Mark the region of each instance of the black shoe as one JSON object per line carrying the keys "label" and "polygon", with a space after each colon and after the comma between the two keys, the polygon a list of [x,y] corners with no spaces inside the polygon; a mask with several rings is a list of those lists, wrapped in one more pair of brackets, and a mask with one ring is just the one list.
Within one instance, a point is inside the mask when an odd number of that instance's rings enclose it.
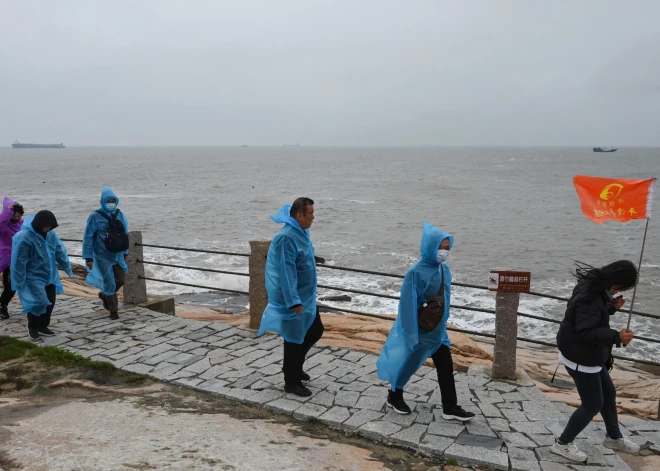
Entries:
{"label": "black shoe", "polygon": [[40,336],[38,330],[34,328],[30,328],[29,324],[27,327],[29,338],[36,341],[39,340],[40,340]]}
{"label": "black shoe", "polygon": [[39,334],[45,336],[55,336],[56,334],[57,333],[51,330],[47,327],[43,327],[45,328],[38,329]]}
{"label": "black shoe", "polygon": [[300,375],[300,379],[303,381],[310,381],[311,377],[306,373],[303,370]]}
{"label": "black shoe", "polygon": [[311,391],[301,383],[293,385],[286,385],[285,383],[284,390],[286,392],[301,397],[308,397],[312,395]]}
{"label": "black shoe", "polygon": [[118,320],[119,318],[118,313],[116,312],[111,312],[109,318],[113,320]]}
{"label": "black shoe", "polygon": [[459,406],[455,406],[448,409],[443,408],[443,412],[442,417],[446,420],[456,420],[466,422],[474,418],[476,414],[469,412],[465,411],[464,409]]}
{"label": "black shoe", "polygon": [[387,406],[392,408],[398,413],[403,415],[407,415],[412,412],[409,406],[405,402],[403,398],[403,391],[404,390],[400,389],[394,392],[390,390],[388,392]]}
{"label": "black shoe", "polygon": [[8,309],[7,306],[0,306],[0,319],[8,319],[9,317]]}
{"label": "black shoe", "polygon": [[98,294],[99,299],[101,299],[105,310],[109,310],[108,308],[108,304],[106,295],[104,293],[100,292]]}

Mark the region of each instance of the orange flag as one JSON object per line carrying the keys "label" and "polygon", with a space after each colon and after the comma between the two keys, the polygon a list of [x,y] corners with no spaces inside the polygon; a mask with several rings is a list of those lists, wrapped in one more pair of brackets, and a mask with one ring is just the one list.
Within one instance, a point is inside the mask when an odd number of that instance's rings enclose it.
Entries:
{"label": "orange flag", "polygon": [[584,215],[599,224],[608,221],[615,221],[625,223],[635,219],[650,219],[655,178],[645,180],[613,179],[579,175],[574,177],[574,182],[581,204]]}

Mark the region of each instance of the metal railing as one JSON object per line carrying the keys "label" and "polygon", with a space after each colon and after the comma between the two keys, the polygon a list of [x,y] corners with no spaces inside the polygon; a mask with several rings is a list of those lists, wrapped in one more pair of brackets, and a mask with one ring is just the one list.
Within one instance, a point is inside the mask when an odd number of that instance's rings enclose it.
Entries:
{"label": "metal railing", "polygon": [[[135,260],[145,265],[159,266],[203,272],[249,277],[248,273],[197,267],[143,260]],[[250,257],[250,253],[241,253],[225,251],[188,248],[182,247],[151,244],[137,244],[143,247],[179,251],[243,257]],[[249,295],[249,292],[183,282],[140,276],[139,278],[149,281],[234,294]],[[394,278],[402,280],[404,276],[399,274],[324,264],[317,264],[318,268]],[[394,300],[400,300],[399,296],[322,284],[318,284],[319,288],[335,291]],[[394,321],[395,317],[388,315],[384,315],[328,306],[323,306],[339,312],[380,319]],[[490,314],[494,315],[496,310],[451,304],[451,309]],[[517,312],[518,317],[526,318],[549,323],[560,324],[560,320],[540,316],[522,312]],[[448,327],[447,330],[488,338],[495,338],[496,334]],[[563,302],[568,302],[569,298],[538,292],[522,293]],[[615,355],[614,359],[636,362],[656,366],[660,366],[659,362]],[[522,337],[516,337],[519,341],[556,348],[556,344],[539,340]],[[487,287],[473,284],[452,282],[452,286],[464,288],[489,291]],[[635,335],[635,339],[644,342],[660,344],[660,339]],[[660,315],[656,315],[633,310],[633,314],[647,318],[660,319]],[[60,239],[66,242],[83,243],[79,239]],[[81,257],[83,256],[71,253],[70,257]]]}

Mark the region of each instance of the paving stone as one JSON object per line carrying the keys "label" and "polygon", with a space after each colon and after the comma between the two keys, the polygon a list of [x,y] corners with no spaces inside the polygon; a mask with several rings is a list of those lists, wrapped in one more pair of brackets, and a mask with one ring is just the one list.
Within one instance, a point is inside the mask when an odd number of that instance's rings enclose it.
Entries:
{"label": "paving stone", "polygon": [[427,431],[427,426],[419,424],[415,424],[410,427],[404,428],[390,437],[391,441],[397,445],[412,449],[417,450],[419,446],[421,438]]}
{"label": "paving stone", "polygon": [[181,353],[178,350],[172,349],[149,358],[143,358],[142,362],[146,364],[155,365],[164,361]]}
{"label": "paving stone", "polygon": [[229,399],[231,399],[243,403],[247,403],[248,398],[259,393],[253,390],[247,389],[229,388],[225,395]]}
{"label": "paving stone", "polygon": [[488,389],[499,391],[501,393],[510,393],[517,390],[517,386],[509,383],[495,381],[491,381],[487,386]]}
{"label": "paving stone", "polygon": [[527,417],[524,412],[513,409],[500,409],[501,413],[505,416],[505,418],[511,422],[524,422],[528,421]]}
{"label": "paving stone", "polygon": [[375,422],[370,422],[360,427],[357,431],[360,435],[375,441],[383,441],[384,438],[400,431],[402,427],[391,422],[383,421],[379,421]]}
{"label": "paving stone", "polygon": [[502,414],[497,407],[493,406],[492,404],[486,403],[479,403],[478,405],[481,410],[482,411],[484,416],[490,418],[502,418]]}
{"label": "paving stone", "polygon": [[497,406],[500,410],[505,409],[512,409],[520,411],[522,411],[522,407],[520,403],[512,402],[506,402],[504,403],[498,404]]}
{"label": "paving stone", "polygon": [[500,451],[461,445],[454,443],[445,450],[444,454],[447,459],[453,459],[465,463],[474,464],[484,466],[489,466],[498,470],[508,471],[509,467],[509,459],[507,454]]}
{"label": "paving stone", "polygon": [[265,376],[270,376],[280,374],[282,374],[282,367],[279,365],[277,365],[272,364],[265,367],[260,368],[259,371]]}
{"label": "paving stone", "polygon": [[420,451],[429,455],[436,456],[441,456],[445,453],[446,449],[450,447],[454,443],[454,439],[450,438],[427,434],[423,440],[420,444],[419,449]]}
{"label": "paving stone", "polygon": [[646,421],[644,422],[626,426],[627,430],[631,432],[639,432],[643,431],[648,432],[660,432],[660,421]]}
{"label": "paving stone", "polygon": [[239,388],[243,389],[248,388],[262,378],[261,372],[254,372],[254,373],[239,379],[233,384],[233,387]]}
{"label": "paving stone", "polygon": [[499,435],[506,443],[507,447],[526,448],[533,449],[537,447],[536,443],[535,443],[530,440],[524,435],[518,432],[500,432]]}
{"label": "paving stone", "polygon": [[638,435],[644,438],[655,445],[660,445],[660,432],[654,432],[640,431],[639,430]]}
{"label": "paving stone", "polygon": [[226,384],[228,382],[214,378],[203,382],[197,385],[197,389],[208,392],[217,393],[221,391],[227,391]]}
{"label": "paving stone", "polygon": [[458,422],[448,421],[443,419],[439,417],[440,413],[436,413],[436,419],[432,422],[430,424],[428,428],[428,433],[435,435],[442,436],[451,437],[455,438],[465,430],[465,425]]}
{"label": "paving stone", "polygon": [[420,395],[426,395],[431,393],[438,385],[437,381],[433,381],[426,379],[424,379],[416,383],[410,384],[406,386],[405,391],[411,394]]}
{"label": "paving stone", "polygon": [[360,394],[358,392],[346,391],[341,390],[337,392],[335,399],[335,403],[337,406],[341,406],[350,408],[355,407],[357,403],[360,398]]}
{"label": "paving stone", "polygon": [[341,424],[348,420],[351,416],[348,409],[344,407],[335,406],[320,416],[319,420],[329,426],[335,428],[339,428]]}
{"label": "paving stone", "polygon": [[381,411],[385,405],[386,401],[386,398],[379,398],[366,396],[360,397],[360,398],[355,407],[359,409],[367,409],[375,411]]}
{"label": "paving stone", "polygon": [[417,416],[415,420],[416,423],[427,425],[431,423],[433,421],[434,417],[433,413],[429,412],[420,412]]}
{"label": "paving stone", "polygon": [[295,419],[300,420],[308,420],[317,418],[324,414],[327,410],[327,408],[323,406],[316,404],[311,403],[307,403],[295,411],[293,415]]}
{"label": "paving stone", "polygon": [[174,379],[173,384],[181,386],[190,387],[194,387],[198,385],[198,384],[202,382],[202,380],[198,378],[181,378],[176,380],[175,381]]}
{"label": "paving stone", "polygon": [[527,436],[539,446],[542,447],[552,446],[554,444],[555,438],[553,435],[549,435],[545,434],[543,435],[531,434]]}
{"label": "paving stone", "polygon": [[280,398],[265,405],[266,409],[282,413],[292,413],[303,405],[302,403],[297,401],[284,398]]}
{"label": "paving stone", "polygon": [[540,471],[540,467],[534,451],[509,447],[508,452],[511,464],[511,471]]}
{"label": "paving stone", "polygon": [[186,367],[186,371],[192,372],[196,374],[200,374],[203,373],[211,368],[211,366],[208,358],[202,358],[202,359]]}
{"label": "paving stone", "polygon": [[[255,369],[245,368],[244,369],[234,370],[230,370],[223,374],[218,376],[221,379],[225,379],[229,380],[234,379],[234,380],[248,376],[255,372]],[[223,365],[217,365],[220,366],[225,366]]]}
{"label": "paving stone", "polygon": [[535,450],[536,455],[540,462],[541,461],[552,462],[566,465],[570,464],[574,464],[573,462],[563,457],[558,455],[551,452],[551,446],[545,447],[537,447]]}
{"label": "paving stone", "polygon": [[366,383],[359,381],[355,381],[349,384],[348,384],[341,389],[344,391],[352,391],[359,392],[361,393],[367,389],[372,386],[368,383]]}
{"label": "paving stone", "polygon": [[222,365],[213,366],[201,374],[200,375],[200,379],[208,380],[219,376],[233,370]]}
{"label": "paving stone", "polygon": [[529,435],[532,434],[551,434],[551,433],[543,422],[511,422],[510,426],[514,431],[524,433]]}
{"label": "paving stone", "polygon": [[321,391],[313,397],[310,402],[315,404],[320,405],[327,407],[332,407],[335,401],[335,394],[325,391]]}
{"label": "paving stone", "polygon": [[272,389],[267,389],[258,392],[255,394],[251,395],[246,399],[246,403],[262,406],[268,403],[280,398],[285,394],[284,391]]}
{"label": "paving stone", "polygon": [[463,433],[456,437],[455,443],[466,446],[469,446],[477,448],[482,448],[494,450],[501,451],[504,445],[504,441],[500,438],[484,436],[474,435],[467,433]]}
{"label": "paving stone", "polygon": [[494,404],[505,402],[501,395],[498,391],[480,390],[475,390],[474,392],[477,397],[481,403]]}
{"label": "paving stone", "polygon": [[418,414],[415,412],[405,415],[397,413],[395,410],[389,407],[385,415],[382,419],[383,420],[399,425],[403,427],[410,427],[415,420]]}
{"label": "paving stone", "polygon": [[382,387],[383,386],[377,386],[371,385],[368,389],[362,392],[362,396],[383,397],[387,395],[387,389]]}
{"label": "paving stone", "polygon": [[539,463],[541,470],[542,471],[573,471],[572,469],[568,467],[558,463],[546,461],[540,461]]}
{"label": "paving stone", "polygon": [[476,435],[492,437],[498,437],[492,430],[489,426],[485,419],[476,417],[470,421],[466,423],[466,427],[469,434]]}
{"label": "paving stone", "polygon": [[509,422],[504,419],[494,418],[488,418],[487,421],[492,430],[496,432],[510,432],[510,427]]}
{"label": "paving stone", "polygon": [[270,354],[251,363],[250,366],[254,368],[262,368],[278,362],[284,359],[282,354],[276,354],[270,353]]}
{"label": "paving stone", "polygon": [[147,374],[151,371],[153,370],[153,366],[139,363],[135,364],[128,365],[122,368],[122,370],[135,373],[142,374]]}
{"label": "paving stone", "polygon": [[346,422],[343,423],[344,427],[350,431],[356,431],[360,427],[366,423],[380,419],[384,414],[367,409],[361,409],[350,417]]}

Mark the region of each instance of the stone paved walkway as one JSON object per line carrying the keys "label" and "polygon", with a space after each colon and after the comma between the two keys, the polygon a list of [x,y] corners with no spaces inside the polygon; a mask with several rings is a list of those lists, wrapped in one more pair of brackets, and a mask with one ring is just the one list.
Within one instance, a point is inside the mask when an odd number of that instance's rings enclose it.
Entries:
{"label": "stone paved walkway", "polygon": [[[56,346],[95,360],[108,361],[123,370],[147,375],[158,379],[289,415],[299,420],[317,420],[331,427],[358,434],[367,438],[470,464],[482,465],[501,470],[528,471],[563,471],[630,470],[628,466],[611,451],[600,445],[605,433],[601,424],[593,423],[579,440],[579,447],[590,455],[586,466],[575,466],[550,452],[550,446],[569,416],[569,408],[549,402],[536,387],[520,387],[460,373],[456,375],[458,397],[461,405],[478,416],[466,425],[443,420],[435,370],[424,366],[406,388],[405,398],[414,411],[411,415],[401,416],[386,408],[387,385],[377,379],[375,355],[324,346],[315,347],[307,358],[306,371],[313,379],[307,384],[314,394],[311,398],[300,398],[283,392],[282,339],[268,334],[258,339],[251,332],[220,323],[183,319],[134,307],[121,310],[119,321],[111,321],[96,300],[63,296],[58,299],[51,326],[60,334],[45,340],[44,344]],[[624,433],[660,453],[660,421],[640,422],[622,429]],[[0,334],[27,338],[25,319],[14,306],[10,320],[0,322]]]}

